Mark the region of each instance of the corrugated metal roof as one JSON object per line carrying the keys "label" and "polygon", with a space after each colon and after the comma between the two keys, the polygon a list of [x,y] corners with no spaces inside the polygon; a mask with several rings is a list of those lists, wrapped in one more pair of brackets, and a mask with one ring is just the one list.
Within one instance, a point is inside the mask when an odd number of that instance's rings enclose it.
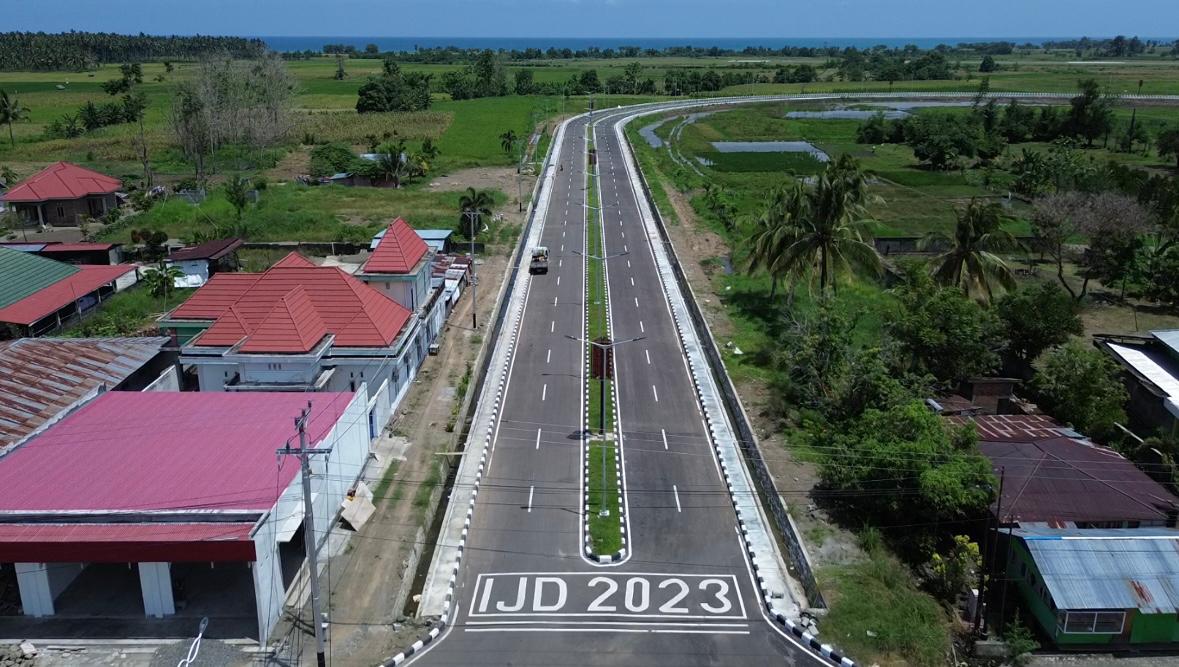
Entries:
{"label": "corrugated metal roof", "polygon": [[1057,607],[1063,610],[1137,609],[1150,614],[1171,614],[1179,612],[1179,529],[1157,529],[1069,530],[1062,531],[1017,529],[1013,532],[1027,547]]}
{"label": "corrugated metal roof", "polygon": [[114,392],[104,393],[0,459],[0,511],[50,513],[70,511],[251,510],[269,510],[299,468],[297,462],[279,460],[274,452],[296,435],[293,419],[310,403],[311,417],[307,430],[310,444],[318,445],[339,420],[354,395],[350,393],[194,392]]}
{"label": "corrugated metal roof", "polygon": [[132,265],[76,265],[77,271],[17,301],[0,308],[0,322],[5,322],[26,325],[32,324],[107,284],[113,283],[122,276],[137,269]]}
{"label": "corrugated metal roof", "polygon": [[415,231],[419,236],[425,240],[444,240],[450,238],[454,232],[450,229],[419,229]]}
{"label": "corrugated metal roof", "polygon": [[49,243],[40,251],[44,253],[67,252],[78,252],[107,251],[121,244],[113,243],[80,242],[74,243]]}
{"label": "corrugated metal roof", "polygon": [[979,432],[981,453],[988,458],[996,476],[1004,475],[1003,495],[996,507],[1001,509],[1003,523],[1047,522],[1058,526],[1071,522],[1136,521],[1162,521],[1179,506],[1179,499],[1114,450],[1096,445],[1044,416],[988,416],[946,417],[951,424],[973,423]]}
{"label": "corrugated metal roof", "polygon": [[99,386],[115,387],[156,356],[169,339],[163,337],[92,339],[25,338],[0,343],[0,449],[20,439]]}
{"label": "corrugated metal roof", "polygon": [[76,266],[13,249],[0,247],[0,308],[7,307],[73,274],[81,270]]}
{"label": "corrugated metal roof", "polygon": [[[1148,379],[1169,396],[1179,396],[1179,379],[1172,375],[1170,371],[1157,361],[1144,349],[1134,348],[1109,342],[1108,347],[1124,362]],[[1168,347],[1173,347],[1172,343],[1164,342]]]}
{"label": "corrugated metal roof", "polygon": [[172,261],[184,261],[200,259],[214,260],[222,258],[240,247],[244,243],[241,239],[230,238],[209,241],[195,246],[183,248],[170,254],[168,259]]}
{"label": "corrugated metal roof", "polygon": [[39,202],[51,200],[69,200],[97,194],[110,194],[118,191],[123,186],[119,180],[101,173],[67,162],[57,162],[12,187],[2,198],[8,202]]}
{"label": "corrugated metal roof", "polygon": [[1149,332],[1154,337],[1169,348],[1172,353],[1179,354],[1179,330],[1161,330]]}

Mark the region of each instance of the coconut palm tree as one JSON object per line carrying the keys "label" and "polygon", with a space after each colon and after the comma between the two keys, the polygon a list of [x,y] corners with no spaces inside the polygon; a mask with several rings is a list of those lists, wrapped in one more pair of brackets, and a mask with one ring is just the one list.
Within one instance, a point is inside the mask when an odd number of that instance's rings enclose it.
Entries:
{"label": "coconut palm tree", "polygon": [[0,122],[8,125],[11,146],[15,147],[15,142],[13,130],[13,123],[27,119],[29,109],[21,106],[15,95],[10,96],[6,91],[0,90]]}
{"label": "coconut palm tree", "polygon": [[381,178],[392,183],[394,188],[400,188],[404,179],[408,176],[410,169],[406,159],[406,146],[404,140],[400,140],[396,143],[386,143],[379,148],[376,164],[376,174]]}
{"label": "coconut palm tree", "polygon": [[505,153],[511,155],[514,151],[515,146],[518,140],[518,137],[514,130],[509,130],[499,135],[501,146]]}
{"label": "coconut palm tree", "polygon": [[798,219],[804,214],[806,203],[806,188],[799,182],[794,180],[791,184],[777,188],[768,197],[764,211],[756,222],[755,229],[750,239],[749,264],[750,274],[763,269],[769,273],[772,280],[770,298],[774,298],[780,281],[788,277],[792,271],[797,274],[798,267],[787,267],[782,264],[786,249],[794,242],[798,227]]}
{"label": "coconut palm tree", "polygon": [[994,203],[986,204],[973,197],[966,207],[955,210],[956,224],[952,235],[939,231],[930,232],[920,242],[919,249],[944,248],[930,263],[930,273],[937,283],[960,287],[966,294],[982,303],[989,303],[997,289],[1010,290],[1016,287],[1015,277],[1009,266],[996,253],[1016,248],[1018,244],[1012,235],[1001,228],[1005,217],[1000,206]]}
{"label": "coconut palm tree", "polygon": [[484,190],[477,190],[470,186],[465,193],[461,196],[459,204],[461,216],[460,222],[466,225],[465,229],[469,229],[469,237],[472,241],[479,230],[483,216],[491,216],[494,201],[490,193]]}
{"label": "coconut palm tree", "polygon": [[868,221],[866,205],[871,199],[867,191],[866,179],[854,159],[844,156],[829,165],[810,187],[794,184],[773,197],[753,242],[757,266],[764,266],[777,280],[788,277],[817,279],[821,292],[834,285],[839,277],[862,273],[880,275],[883,271],[883,262],[865,233]]}
{"label": "coconut palm tree", "polygon": [[175,280],[183,276],[182,271],[174,265],[168,264],[164,259],[160,259],[157,265],[145,271],[142,279],[152,296],[162,297],[166,308],[169,294],[175,289]]}

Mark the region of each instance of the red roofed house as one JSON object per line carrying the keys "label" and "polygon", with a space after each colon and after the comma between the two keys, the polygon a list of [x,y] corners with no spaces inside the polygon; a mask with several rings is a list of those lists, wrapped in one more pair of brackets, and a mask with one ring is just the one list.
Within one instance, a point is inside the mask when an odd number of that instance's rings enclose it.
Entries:
{"label": "red roofed house", "polygon": [[275,453],[289,443],[300,444],[293,420],[311,403],[306,431],[308,448],[331,448],[330,456],[312,457],[312,495],[318,542],[321,547],[339,507],[364,468],[371,444],[365,429],[352,427],[366,417],[368,396],[363,386],[357,393],[288,394],[284,393],[105,392],[0,457],[0,566],[15,571],[24,615],[36,617],[64,615],[99,619],[140,614],[155,617],[173,616],[224,618],[256,615],[259,641],[264,644],[283,609],[290,585],[304,564],[303,498],[298,460]]}
{"label": "red roofed house", "polygon": [[123,186],[118,179],[66,162],[58,162],[11,187],[2,197],[3,201],[26,219],[44,226],[77,226],[82,219],[88,217],[99,218],[119,205],[115,194]]}
{"label": "red roofed house", "polygon": [[369,257],[356,275],[364,282],[380,290],[411,311],[416,311],[427,302],[430,289],[430,267],[434,254],[426,243],[404,219],[398,217],[390,225]]}
{"label": "red roofed house", "polygon": [[0,247],[0,339],[41,336],[61,328],[65,324],[97,308],[101,302],[118,291],[135,284],[139,277],[134,265],[73,265],[7,247]]}
{"label": "red roofed house", "polygon": [[196,375],[200,391],[355,391],[366,383],[374,402],[368,428],[373,435],[382,428],[411,382],[427,351],[418,316],[392,299],[335,266],[317,266],[293,252],[263,273],[217,273],[185,302],[162,319],[159,325],[181,345],[181,364]]}

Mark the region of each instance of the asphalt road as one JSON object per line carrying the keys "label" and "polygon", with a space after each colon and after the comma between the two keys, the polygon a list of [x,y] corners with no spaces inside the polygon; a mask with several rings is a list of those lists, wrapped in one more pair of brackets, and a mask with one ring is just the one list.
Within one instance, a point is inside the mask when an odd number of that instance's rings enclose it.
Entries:
{"label": "asphalt road", "polygon": [[457,611],[443,636],[413,660],[422,665],[820,665],[822,661],[790,641],[763,617],[758,595],[736,528],[737,520],[713,453],[637,204],[613,128],[624,113],[614,111],[595,117],[606,255],[626,253],[606,261],[614,340],[643,336],[643,340],[617,348],[615,361],[630,539],[628,559],[615,567],[595,565],[582,557],[582,421],[584,359],[582,345],[567,338],[584,336],[584,267],[585,217],[600,212],[585,208],[585,118],[570,123],[558,155],[559,166],[541,238],[550,253],[550,273],[531,277],[519,336],[492,449],[476,506],[456,591]]}

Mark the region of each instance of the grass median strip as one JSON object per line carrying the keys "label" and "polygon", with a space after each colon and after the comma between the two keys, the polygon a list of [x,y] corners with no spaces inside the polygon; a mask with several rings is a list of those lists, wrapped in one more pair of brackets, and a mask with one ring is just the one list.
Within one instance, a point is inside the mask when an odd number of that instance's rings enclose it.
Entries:
{"label": "grass median strip", "polygon": [[[616,554],[622,547],[619,483],[615,461],[615,448],[613,444],[598,440],[589,442],[587,451],[588,461],[587,489],[588,493],[588,511],[587,522],[594,553],[601,555]],[[609,512],[605,517],[600,514],[603,507]]]}

